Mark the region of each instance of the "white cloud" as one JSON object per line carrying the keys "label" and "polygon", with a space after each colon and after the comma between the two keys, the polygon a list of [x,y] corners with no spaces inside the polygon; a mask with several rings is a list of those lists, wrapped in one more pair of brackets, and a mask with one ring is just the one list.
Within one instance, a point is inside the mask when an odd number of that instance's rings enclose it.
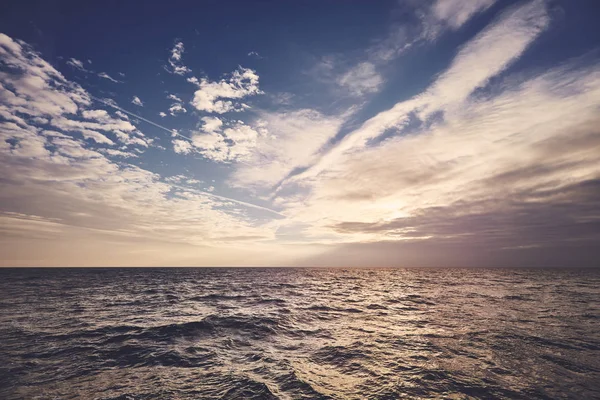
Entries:
{"label": "white cloud", "polygon": [[195,151],[199,153],[206,158],[218,162],[225,162],[242,161],[248,159],[256,146],[257,141],[262,133],[249,126],[239,122],[223,130],[221,134],[213,132],[198,134],[192,136],[192,142]]}
{"label": "white cloud", "polygon": [[0,90],[0,97],[4,103],[0,106],[0,114],[9,121],[20,121],[19,115],[24,115],[32,117],[39,117],[77,113],[79,107],[89,105],[91,101],[90,97],[79,85],[67,81],[62,74],[40,57],[30,51],[30,47],[23,42],[13,40],[4,34],[0,34],[0,63],[14,70],[19,71],[20,74],[2,73],[3,86]]}
{"label": "white cloud", "polygon": [[109,80],[115,83],[122,83],[122,82],[115,79],[110,76],[106,73],[105,72],[102,72],[98,73],[98,76],[105,79]]}
{"label": "white cloud", "polygon": [[132,104],[142,107],[143,107],[144,104],[139,97],[135,96],[133,96],[132,100]]}
{"label": "white cloud", "polygon": [[[412,225],[430,213],[444,207],[444,214],[448,217],[492,211],[501,213],[504,207],[520,198],[531,209],[539,209],[567,194],[568,187],[600,179],[600,167],[597,162],[597,155],[600,150],[598,109],[600,102],[600,64],[591,65],[563,67],[520,83],[511,77],[496,86],[493,96],[485,95],[468,98],[461,107],[446,115],[443,121],[426,128],[417,134],[396,136],[374,146],[357,149],[344,155],[335,166],[310,181],[311,193],[299,205],[293,197],[289,201],[288,215],[294,220],[322,226],[322,232],[331,232],[331,227],[344,228],[340,240],[395,240],[413,236],[412,230],[423,228]],[[453,231],[485,229],[489,232],[490,225],[457,227]],[[444,235],[451,235],[453,230],[449,228]],[[566,198],[561,200],[569,203],[575,200]],[[288,201],[283,197],[279,200],[284,204]]]}
{"label": "white cloud", "polygon": [[168,72],[178,75],[184,75],[192,71],[186,66],[182,64],[182,57],[185,50],[183,42],[178,41],[171,50],[171,54],[168,61],[170,68],[166,68]]}
{"label": "white cloud", "polygon": [[432,5],[431,14],[437,21],[441,21],[445,23],[452,29],[458,29],[470,19],[474,15],[486,10],[494,4],[496,0],[471,0],[467,1],[461,0],[438,0]]}
{"label": "white cloud", "polygon": [[[141,132],[137,131],[131,132],[133,133],[128,133],[117,130],[113,132],[121,142],[127,145],[136,145],[144,147],[148,147],[154,140],[149,138],[146,138]],[[140,149],[135,149],[138,150]]]}
{"label": "white cloud", "polygon": [[239,123],[231,127],[224,129],[223,133],[226,138],[232,142],[232,145],[228,147],[228,160],[245,160],[249,158],[257,144],[259,138],[262,134],[266,134],[264,130],[256,129],[245,124],[239,124]]}
{"label": "white cloud", "polygon": [[215,132],[219,130],[220,130],[223,125],[223,124],[222,120],[216,117],[202,117],[203,124],[202,128],[204,132],[209,132],[207,133]]}
{"label": "white cloud", "polygon": [[73,132],[79,132],[85,137],[93,140],[98,143],[113,144],[113,142],[103,134],[99,133],[99,130],[112,133],[122,142],[126,144],[136,144],[145,147],[152,141],[145,137],[129,121],[112,117],[104,110],[97,110],[85,110],[81,113],[83,118],[92,121],[70,119],[62,116],[53,118],[49,121],[49,124],[64,131]]}
{"label": "white cloud", "polygon": [[[64,132],[78,132],[84,138],[99,144],[113,145],[114,141],[106,133],[114,134],[118,139],[146,147],[152,141],[136,131],[136,127],[126,120],[112,117],[104,110],[85,109],[91,105],[91,98],[87,92],[77,84],[67,81],[62,74],[55,69],[23,42],[13,40],[5,35],[0,35],[0,53],[3,63],[19,73],[12,74],[6,73],[0,76],[1,82],[0,91],[1,95],[0,114],[9,121],[13,121],[23,128],[32,123],[37,124],[49,125]],[[44,148],[48,143],[41,138],[30,138],[30,140],[20,142],[14,151],[22,154],[27,151],[44,154]],[[27,121],[17,115],[29,116]],[[51,131],[46,129],[41,133],[44,135]],[[133,140],[129,137],[133,135],[137,136]],[[58,137],[56,132],[53,136]]]}
{"label": "white cloud", "polygon": [[259,88],[259,77],[254,70],[241,67],[232,73],[230,78],[217,81],[210,81],[204,78],[197,82],[198,90],[194,93],[194,97],[191,103],[197,109],[201,111],[211,112],[220,114],[232,111],[241,111],[249,107],[247,105],[234,101],[249,96],[257,95],[262,93]]}
{"label": "white cloud", "polygon": [[192,150],[192,146],[189,141],[179,139],[175,139],[172,141],[174,146],[174,151],[179,154],[189,154]]}
{"label": "white cloud", "polygon": [[521,55],[548,26],[549,19],[545,5],[542,1],[534,1],[521,6],[511,8],[469,42],[460,50],[449,68],[423,93],[404,102],[398,103],[390,109],[379,114],[363,123],[361,127],[347,135],[315,165],[294,179],[296,180],[314,176],[333,166],[344,153],[365,146],[368,140],[376,138],[388,129],[404,126],[412,112],[424,121],[436,111],[450,111],[459,106],[476,89],[484,86],[491,78],[504,70]]}
{"label": "white cloud", "polygon": [[167,97],[168,99],[173,100],[177,102],[182,103],[183,101],[182,99],[173,94],[169,94]]}
{"label": "white cloud", "polygon": [[101,133],[96,131],[85,129],[80,130],[84,138],[93,140],[95,142],[101,144],[105,144],[112,145],[115,143],[114,142]]}
{"label": "white cloud", "polygon": [[236,169],[231,179],[231,183],[236,186],[250,188],[268,188],[285,178],[290,172],[296,168],[309,166],[314,162],[319,150],[323,147],[337,134],[345,116],[327,116],[310,109],[303,109],[290,112],[276,113],[264,112],[260,114],[260,120],[255,123],[255,129],[263,133],[257,137],[257,142],[243,165]]}
{"label": "white cloud", "polygon": [[337,84],[347,90],[351,95],[361,96],[365,94],[377,92],[383,83],[383,79],[377,71],[374,64],[369,62],[363,62],[358,64],[339,77],[337,80]]}
{"label": "white cloud", "polygon": [[[365,50],[365,56],[359,61],[349,60],[342,56],[336,55],[330,55],[323,57],[311,71],[324,85],[333,82],[355,96],[378,92],[384,80],[378,69],[395,59],[417,45],[430,42],[438,38],[441,34],[449,29],[454,30],[458,29],[473,17],[486,10],[494,4],[496,0],[435,0],[429,1],[399,2],[398,7],[406,18],[398,23],[392,23],[387,34],[377,40]],[[410,13],[406,14],[407,7]]]}
{"label": "white cloud", "polygon": [[118,110],[116,112],[115,110],[115,114],[121,118],[127,120],[130,118],[124,113]]}
{"label": "white cloud", "polygon": [[181,61],[182,55],[184,51],[184,46],[182,42],[177,42],[171,51],[171,56],[170,58],[174,61]]}
{"label": "white cloud", "polygon": [[126,158],[137,158],[140,157],[136,154],[132,152],[128,152],[120,150],[114,149],[99,149],[100,152],[107,154],[111,156]]}
{"label": "white cloud", "polygon": [[162,118],[166,117],[168,115],[164,112],[159,112],[159,116]]}
{"label": "white cloud", "polygon": [[126,119],[120,119],[101,109],[90,109],[90,96],[79,86],[67,80],[28,46],[5,35],[0,35],[0,62],[4,69],[0,76],[0,173],[3,178],[3,189],[0,195],[1,240],[0,245],[4,260],[28,260],[33,264],[59,263],[67,266],[82,260],[76,256],[85,249],[86,257],[90,257],[89,249],[95,247],[94,257],[127,242],[120,256],[139,261],[139,255],[159,246],[166,252],[171,243],[186,244],[189,257],[193,257],[198,248],[207,244],[232,243],[251,238],[256,241],[272,239],[275,227],[249,214],[250,209],[268,210],[235,200],[178,187],[161,181],[160,176],[121,160],[117,163],[106,157],[128,158],[137,156],[139,148],[133,152],[120,149],[98,149],[93,142],[70,136],[62,132],[79,132],[100,138],[104,131],[124,141],[141,141],[140,146],[151,141]]}
{"label": "white cloud", "polygon": [[174,116],[179,113],[185,113],[188,111],[179,103],[176,103],[172,104],[168,111],[169,111],[170,115]]}
{"label": "white cloud", "polygon": [[91,120],[92,121],[86,121],[71,119],[63,116],[55,117],[50,120],[50,124],[61,129],[69,131],[76,130],[80,128],[108,131],[112,131],[117,130],[129,132],[135,131],[136,127],[129,121],[111,117],[105,110],[83,110],[81,114],[83,118]]}
{"label": "white cloud", "polygon": [[67,64],[81,71],[85,72],[89,72],[84,66],[83,62],[74,58],[70,58],[67,62]]}

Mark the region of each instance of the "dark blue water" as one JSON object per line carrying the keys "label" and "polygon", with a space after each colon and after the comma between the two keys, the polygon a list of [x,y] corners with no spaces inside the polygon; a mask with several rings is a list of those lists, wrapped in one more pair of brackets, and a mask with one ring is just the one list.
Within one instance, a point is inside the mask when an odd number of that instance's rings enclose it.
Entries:
{"label": "dark blue water", "polygon": [[553,399],[600,399],[600,270],[403,269],[312,270],[308,269],[0,269],[0,399],[377,399],[422,398],[466,399],[479,398]]}

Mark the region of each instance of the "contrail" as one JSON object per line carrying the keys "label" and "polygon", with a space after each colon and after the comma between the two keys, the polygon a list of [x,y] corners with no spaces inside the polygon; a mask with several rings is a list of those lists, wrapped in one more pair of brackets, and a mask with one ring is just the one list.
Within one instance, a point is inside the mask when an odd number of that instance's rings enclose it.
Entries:
{"label": "contrail", "polygon": [[170,184],[172,186],[180,189],[194,192],[221,200],[225,201],[229,201],[251,208],[259,209],[260,210],[269,212],[275,214],[284,218],[286,218],[286,216],[274,210],[261,206],[246,202],[234,199],[227,197],[221,196],[208,192],[187,187],[178,185]]}
{"label": "contrail", "polygon": [[130,115],[134,117],[144,121],[169,133],[183,138],[192,142],[191,138],[181,134],[176,131],[177,130],[167,128],[167,127],[160,125],[152,121],[138,115],[134,113],[120,107],[112,103],[96,97],[92,95],[90,95],[91,98],[113,108]]}

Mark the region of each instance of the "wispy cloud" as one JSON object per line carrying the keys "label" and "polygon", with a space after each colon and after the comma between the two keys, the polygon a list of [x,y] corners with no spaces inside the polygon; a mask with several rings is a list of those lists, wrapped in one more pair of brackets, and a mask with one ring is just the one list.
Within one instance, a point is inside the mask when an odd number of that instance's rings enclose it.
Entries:
{"label": "wispy cloud", "polygon": [[177,41],[174,46],[171,50],[169,60],[168,58],[169,66],[165,69],[169,72],[178,75],[185,75],[192,72],[189,68],[182,63],[183,54],[185,50],[183,42]]}
{"label": "wispy cloud", "polygon": [[262,112],[255,124],[264,133],[258,137],[251,155],[247,158],[245,163],[236,169],[231,179],[233,185],[242,187],[267,189],[275,185],[297,168],[309,166],[314,161],[320,149],[335,136],[344,120],[344,116],[327,116],[309,108],[288,112]]}
{"label": "wispy cloud", "polygon": [[475,0],[471,1],[451,0],[436,0],[420,2],[399,2],[397,7],[402,10],[402,15],[413,14],[412,18],[404,19],[400,22],[392,23],[387,34],[379,38],[370,46],[364,50],[364,54],[357,59],[348,59],[345,55],[332,54],[321,57],[311,72],[321,84],[330,85],[334,84],[333,89],[341,88],[347,94],[359,97],[379,92],[385,81],[385,75],[381,71],[384,67],[415,46],[428,43],[436,39],[447,30],[456,30],[460,28],[475,16],[491,7],[497,0]]}
{"label": "wispy cloud", "polygon": [[349,94],[360,96],[369,93],[378,92],[383,83],[383,79],[376,70],[376,66],[372,63],[368,62],[363,62],[358,64],[340,76],[337,80],[338,85],[348,90]]}
{"label": "wispy cloud", "polygon": [[[453,0],[438,0],[433,3],[429,15],[436,23],[441,23],[453,29],[457,29],[461,27],[472,17],[478,13],[485,11],[494,4],[497,0],[473,0],[469,1]],[[439,34],[440,27],[435,27],[429,26],[430,34],[432,33]]]}
{"label": "wispy cloud", "polygon": [[105,72],[102,72],[98,73],[98,76],[102,78],[106,79],[115,83],[122,83],[122,82],[115,79],[110,76],[106,73]]}
{"label": "wispy cloud", "polygon": [[139,155],[129,151],[125,151],[114,149],[99,149],[100,152],[103,153],[107,154],[111,156],[126,158],[137,158],[140,156]]}
{"label": "wispy cloud", "polygon": [[423,93],[404,102],[399,103],[389,110],[380,113],[367,121],[358,129],[345,136],[341,142],[319,160],[319,162],[296,179],[316,175],[335,164],[340,156],[354,148],[361,148],[370,140],[376,138],[388,129],[401,126],[407,122],[412,112],[424,121],[436,111],[447,111],[459,106],[474,90],[483,86],[492,78],[504,70],[521,55],[530,44],[548,27],[549,19],[544,1],[534,1],[523,5],[511,8],[461,49],[448,69]]}
{"label": "wispy cloud", "polygon": [[139,97],[135,96],[133,96],[131,103],[137,106],[143,107],[144,105],[144,104]]}
{"label": "wispy cloud", "polygon": [[67,62],[68,65],[78,70],[85,72],[90,72],[84,66],[83,62],[74,58],[70,58]]}
{"label": "wispy cloud", "polygon": [[[600,177],[596,156],[600,150],[598,108],[600,104],[600,63],[587,64],[574,61],[568,65],[520,82],[510,78],[498,83],[490,95],[473,96],[436,123],[423,125],[417,133],[392,137],[377,145],[357,148],[341,157],[327,171],[302,182],[310,187],[310,194],[299,203],[294,197],[281,196],[278,201],[292,221],[310,224],[314,235],[336,232],[340,241],[366,242],[398,240],[425,240],[465,247],[477,239],[495,248],[520,245],[548,246],[573,241],[597,240],[594,215],[599,211],[594,204],[598,196],[597,183]],[[572,234],[565,236],[564,229],[568,229]]]}

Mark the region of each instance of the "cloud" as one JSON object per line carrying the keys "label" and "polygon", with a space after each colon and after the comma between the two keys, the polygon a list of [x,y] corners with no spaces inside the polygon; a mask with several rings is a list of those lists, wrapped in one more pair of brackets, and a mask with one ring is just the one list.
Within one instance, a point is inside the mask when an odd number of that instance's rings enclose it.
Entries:
{"label": "cloud", "polygon": [[377,72],[374,64],[369,62],[363,62],[358,64],[339,77],[337,80],[338,85],[348,90],[349,93],[356,96],[361,96],[368,93],[373,93],[378,91],[383,83],[383,79]]}
{"label": "cloud", "polygon": [[169,110],[170,115],[174,116],[177,114],[181,113],[185,113],[188,111],[179,103],[173,103],[169,109],[168,112]]}
{"label": "cloud", "polygon": [[0,34],[0,63],[5,66],[20,73],[10,74],[5,72],[1,75],[3,86],[0,93],[3,103],[0,109],[1,115],[9,121],[24,122],[18,115],[23,115],[31,117],[44,117],[66,113],[76,113],[80,106],[88,105],[91,101],[89,95],[78,85],[67,81],[62,74],[37,55],[30,53],[30,48],[24,42],[13,40],[4,34]]}
{"label": "cloud", "polygon": [[130,119],[129,118],[126,114],[122,112],[117,110],[116,112],[115,110],[115,114],[121,118],[126,120]]}
{"label": "cloud", "polygon": [[253,152],[257,144],[258,139],[267,132],[263,130],[254,128],[241,122],[235,122],[228,127],[217,133],[216,121],[210,120],[204,125],[210,128],[204,133],[199,133],[192,136],[193,150],[200,154],[206,158],[216,162],[230,162],[243,161],[249,158]]}
{"label": "cloud", "polygon": [[334,90],[340,88],[345,90],[344,96],[348,94],[359,97],[378,92],[384,81],[384,76],[379,72],[388,64],[415,46],[429,44],[448,30],[457,30],[473,17],[491,7],[497,0],[475,0],[471,1],[453,0],[434,0],[436,1],[404,2],[398,2],[396,13],[403,16],[401,21],[391,23],[387,34],[379,38],[370,46],[364,50],[364,55],[357,60],[349,59],[343,55],[332,54],[322,57],[312,70],[311,74],[317,77],[321,84],[329,85],[333,82],[336,86]]}
{"label": "cloud", "polygon": [[[413,18],[403,19],[401,23],[393,23],[389,29],[389,33],[378,41],[367,50],[370,61],[376,64],[389,62],[415,46],[429,43],[437,39],[448,30],[457,30],[474,17],[488,9],[494,4],[497,0],[472,0],[468,1],[456,0],[436,0],[428,1],[413,2],[399,5],[403,10],[400,14],[404,16],[413,14]],[[407,14],[405,8],[409,9]]]}
{"label": "cloud", "polygon": [[[163,252],[185,253],[192,261],[200,248],[202,254],[250,254],[258,248],[268,255],[283,243],[332,249],[332,253],[311,261],[384,265],[405,262],[460,265],[468,253],[473,264],[507,259],[524,254],[575,253],[584,246],[593,247],[598,240],[600,127],[600,66],[596,53],[548,70],[520,70],[513,74],[511,67],[551,25],[546,1],[517,2],[496,15],[490,24],[457,49],[454,57],[423,91],[366,120],[359,119],[390,99],[368,97],[384,88],[386,64],[416,43],[431,44],[442,32],[459,29],[492,6],[493,0],[418,2],[418,22],[393,30],[352,62],[342,56],[323,57],[321,65],[335,97],[349,102],[317,110],[302,94],[273,96],[268,109],[255,105],[249,113],[228,114],[249,109],[246,99],[260,93],[258,73],[241,67],[228,76],[214,80],[185,76],[196,88],[191,102],[201,124],[187,136],[120,108],[115,101],[95,97],[64,76],[25,43],[0,34],[0,172],[4,188],[0,194],[0,247],[7,260],[38,257],[38,250],[57,259],[81,260],[74,256],[83,248],[94,248],[88,254],[118,254],[128,260],[155,260]],[[174,154],[140,131],[141,120],[168,132]],[[166,68],[180,76],[190,72],[182,63],[184,48],[177,41]],[[161,118],[189,111],[178,95],[165,94],[172,107],[159,113]],[[209,167],[194,170],[194,180],[184,176],[188,161]],[[216,186],[219,193],[243,193],[244,199],[231,199],[213,194]],[[176,176],[163,177],[155,171],[170,170]],[[349,104],[349,112],[330,112]],[[65,241],[75,244],[72,250],[61,244]],[[138,96],[131,103],[144,106]],[[177,125],[182,133],[188,132],[185,125]],[[353,113],[365,103],[365,112]]]}
{"label": "cloud", "polygon": [[295,198],[279,200],[292,220],[312,225],[314,234],[336,233],[341,241],[438,240],[465,246],[478,240],[507,247],[521,245],[546,246],[559,242],[594,240],[594,216],[597,211],[599,169],[596,159],[600,151],[600,120],[597,113],[600,106],[600,64],[574,61],[567,65],[519,82],[511,76],[500,82],[488,93],[471,97],[435,124],[424,124],[415,132],[407,130],[376,145],[354,149],[321,174],[303,182],[310,187],[310,193],[298,205]]}
{"label": "cloud", "polygon": [[[182,101],[183,103],[182,99],[173,94],[168,94],[167,98],[175,101],[170,107],[168,110],[170,115],[172,116],[176,116],[177,114],[186,113],[187,109],[183,106]],[[161,117],[163,117],[167,115],[164,113],[160,113]]]}
{"label": "cloud", "polygon": [[245,104],[234,101],[249,96],[257,95],[262,93],[259,88],[259,76],[254,70],[240,67],[232,73],[229,79],[225,79],[218,81],[213,81],[203,78],[197,82],[198,90],[195,91],[193,99],[191,103],[197,110],[220,114],[233,111],[241,111],[249,107]]}
{"label": "cloud", "polygon": [[93,97],[93,99],[109,107],[113,108],[122,114],[130,115],[134,117],[139,120],[143,121],[169,133],[172,136],[177,136],[182,137],[186,139],[191,140],[191,139],[181,134],[175,129],[170,129],[153,121],[120,107],[114,100],[110,99],[104,99]]}
{"label": "cloud", "polygon": [[126,158],[137,158],[140,157],[136,154],[132,152],[128,152],[120,150],[114,149],[100,149],[97,151],[107,154],[111,156]]}
{"label": "cloud", "polygon": [[[85,109],[92,105],[92,98],[81,86],[66,80],[62,74],[44,60],[24,42],[16,41],[5,35],[0,35],[0,54],[4,65],[9,66],[14,73],[5,73],[0,76],[2,84],[0,91],[0,113],[7,121],[15,123],[21,128],[40,123],[65,132],[78,132],[84,138],[99,144],[113,145],[117,139],[126,144],[147,147],[152,140],[144,137],[128,120],[112,117],[104,110]],[[27,151],[44,154],[44,143],[41,138],[21,142],[17,147],[20,153]],[[107,134],[114,135],[115,139],[110,138]],[[36,147],[32,147],[34,143],[38,143]]]}
{"label": "cloud", "polygon": [[203,122],[203,126],[202,128],[204,132],[212,133],[213,132],[220,130],[223,125],[223,124],[222,120],[216,117],[202,117],[201,120]]}
{"label": "cloud", "polygon": [[247,57],[252,57],[258,59],[262,59],[265,57],[260,56],[260,54],[258,52],[254,51],[250,51],[247,55],[249,56]]}
{"label": "cloud", "polygon": [[90,72],[84,66],[83,62],[74,58],[70,58],[67,62],[68,65],[74,68],[84,72]]}
{"label": "cloud", "polygon": [[[102,142],[105,133],[120,140],[133,142],[139,140],[147,145],[152,139],[146,137],[129,121],[106,110],[92,107],[91,96],[77,84],[70,82],[28,46],[5,35],[0,35],[0,61],[4,70],[0,75],[0,173],[4,182],[0,197],[1,240],[0,245],[4,262],[24,260],[45,265],[53,260],[63,266],[82,259],[79,255],[111,253],[111,249],[126,243],[129,247],[118,250],[122,257],[134,259],[153,247],[187,249],[188,257],[194,260],[194,246],[220,245],[236,243],[235,237],[254,237],[258,240],[271,240],[276,227],[256,213],[267,211],[247,203],[184,188],[164,182],[158,174],[127,163],[124,159],[137,157],[138,151],[97,147],[97,143],[84,139],[87,133]],[[112,161],[109,157],[119,157],[119,162]],[[81,138],[71,135],[80,132]]]}
{"label": "cloud", "polygon": [[188,154],[192,151],[192,147],[191,143],[185,140],[177,139],[175,139],[171,142],[173,142],[174,148],[175,153],[182,154]]}
{"label": "cloud", "polygon": [[232,121],[225,125],[222,120],[216,117],[204,117],[201,119],[203,123],[201,131],[197,132],[191,136],[190,142],[181,143],[180,141],[173,141],[177,153],[187,154],[193,152],[200,154],[205,158],[215,162],[229,163],[234,162],[245,162],[251,158],[256,150],[259,140],[268,135],[268,131],[260,124],[254,126],[248,125],[241,121]]}
{"label": "cloud", "polygon": [[478,13],[485,11],[494,4],[496,0],[473,0],[469,1],[455,0],[438,0],[432,5],[430,14],[435,20],[447,24],[452,29],[458,29],[463,25],[473,16]]}
{"label": "cloud", "polygon": [[243,164],[232,174],[231,183],[236,186],[250,188],[268,188],[276,184],[297,168],[307,166],[314,162],[319,150],[324,146],[337,134],[345,116],[326,116],[313,109],[302,109],[288,112],[262,112],[254,125],[263,133],[257,136],[255,145]]}
{"label": "cloud", "polygon": [[510,8],[459,50],[451,65],[422,93],[375,116],[344,137],[310,168],[296,168],[278,189],[274,203],[283,208],[288,219],[282,227],[309,226],[300,236],[318,243],[359,243],[396,242],[409,253],[418,248],[420,252],[443,248],[460,258],[460,249],[474,252],[473,243],[492,248],[510,259],[525,246],[530,249],[552,246],[577,248],[598,239],[594,216],[597,212],[597,184],[600,174],[596,159],[600,151],[598,110],[600,106],[600,66],[594,56],[578,59],[536,76],[526,72],[507,76],[501,74],[547,29],[549,22],[545,3],[534,1]]}
{"label": "cloud", "polygon": [[170,66],[165,69],[172,74],[180,75],[184,75],[188,73],[193,72],[188,67],[182,64],[182,60],[183,54],[185,50],[183,42],[177,41],[171,51],[171,54],[168,61]]}
{"label": "cloud", "polygon": [[144,137],[129,120],[111,117],[108,112],[104,110],[85,110],[81,112],[81,117],[88,120],[66,118],[63,116],[52,118],[48,123],[54,127],[70,132],[79,132],[85,137],[93,140],[98,143],[113,144],[113,142],[103,134],[96,132],[100,130],[114,134],[118,140],[126,144],[134,145],[136,144],[144,147],[148,147],[152,140]]}
{"label": "cloud", "polygon": [[313,176],[334,165],[344,153],[365,146],[368,141],[376,138],[388,129],[404,126],[413,114],[425,121],[436,112],[451,111],[462,103],[471,93],[487,84],[491,78],[503,71],[522,54],[549,25],[549,19],[545,5],[542,1],[534,1],[508,10],[459,50],[451,65],[425,92],[406,101],[398,103],[389,110],[382,112],[363,123],[361,127],[347,135],[315,165],[295,179]]}
{"label": "cloud", "polygon": [[83,129],[84,130],[80,130],[84,138],[93,140],[95,142],[100,144],[104,144],[113,145],[114,143],[113,141],[108,138],[103,134],[99,132],[91,130]]}
{"label": "cloud", "polygon": [[98,73],[98,76],[105,79],[109,80],[115,83],[122,83],[122,82],[115,79],[110,76],[106,73],[105,72],[102,72]]}
{"label": "cloud", "polygon": [[483,265],[494,267],[549,267],[586,266],[593,267],[598,255],[596,243],[600,240],[598,219],[600,192],[599,179],[574,183],[558,189],[539,193],[521,192],[514,195],[483,201],[462,201],[450,206],[425,208],[412,216],[373,223],[341,223],[331,228],[344,236],[366,233],[384,236],[388,240],[364,244],[355,243],[330,250],[330,254],[305,261],[313,266],[321,264],[351,266],[355,265],[420,266],[479,267]]}
{"label": "cloud", "polygon": [[165,181],[170,182],[181,184],[185,184],[192,185],[199,183],[201,183],[202,182],[198,180],[193,178],[189,178],[185,175],[181,174],[173,176],[172,176],[165,178]]}
{"label": "cloud", "polygon": [[132,100],[132,104],[142,107],[144,106],[144,104],[139,97],[135,96],[133,96]]}

